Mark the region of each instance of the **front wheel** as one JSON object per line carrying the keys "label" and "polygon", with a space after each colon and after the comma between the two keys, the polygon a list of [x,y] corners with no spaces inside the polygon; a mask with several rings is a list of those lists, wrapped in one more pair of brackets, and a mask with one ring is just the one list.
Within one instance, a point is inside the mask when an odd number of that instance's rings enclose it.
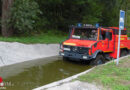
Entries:
{"label": "front wheel", "polygon": [[63,57],[64,62],[65,61],[69,60],[69,58],[67,57]]}
{"label": "front wheel", "polygon": [[97,57],[90,62],[90,65],[100,65],[105,63],[105,58],[100,54],[98,55],[97,56]]}

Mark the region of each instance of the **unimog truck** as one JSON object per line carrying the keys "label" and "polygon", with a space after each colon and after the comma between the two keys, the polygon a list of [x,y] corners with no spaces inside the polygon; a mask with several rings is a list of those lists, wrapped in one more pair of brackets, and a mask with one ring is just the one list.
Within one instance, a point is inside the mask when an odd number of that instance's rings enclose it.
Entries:
{"label": "unimog truck", "polygon": [[[63,59],[74,60],[83,60],[90,61],[90,64],[93,65],[97,65],[105,63],[105,59],[106,60],[116,59],[117,57],[118,42],[118,38],[119,28],[117,27],[106,27],[108,28],[98,27],[98,28],[94,26],[90,25],[86,25],[84,26],[72,26],[70,30],[69,38],[63,42],[62,43],[60,46],[60,55],[63,56]],[[125,29],[121,31],[121,35],[120,50],[120,56],[124,56],[130,53],[130,40],[128,40],[127,34],[127,30]]]}

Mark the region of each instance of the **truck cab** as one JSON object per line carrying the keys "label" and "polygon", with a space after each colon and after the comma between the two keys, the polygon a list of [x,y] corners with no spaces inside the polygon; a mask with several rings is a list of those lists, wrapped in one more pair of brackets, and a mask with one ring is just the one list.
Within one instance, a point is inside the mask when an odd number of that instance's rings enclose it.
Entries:
{"label": "truck cab", "polygon": [[[77,26],[72,26],[70,31],[69,38],[63,42],[60,46],[60,55],[63,56],[64,59],[80,60],[84,60],[91,61],[89,62],[93,65],[104,64],[106,59],[117,58],[118,34],[119,28],[114,27],[104,28],[100,27],[98,28],[94,26],[90,25],[84,26],[79,27]],[[130,40],[127,40],[126,28],[123,31],[122,29],[121,42],[121,49],[122,49],[126,52],[123,54],[127,54],[129,53],[130,45]],[[122,46],[123,44],[123,48]]]}

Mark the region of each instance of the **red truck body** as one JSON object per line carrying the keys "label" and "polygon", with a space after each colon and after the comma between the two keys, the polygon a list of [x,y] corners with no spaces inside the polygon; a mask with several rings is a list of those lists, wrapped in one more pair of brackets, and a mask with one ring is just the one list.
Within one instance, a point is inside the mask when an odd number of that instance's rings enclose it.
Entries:
{"label": "red truck body", "polygon": [[[81,60],[82,59],[87,60],[91,60],[96,59],[97,55],[99,55],[99,53],[101,58],[101,54],[104,58],[110,57],[108,58],[117,58],[118,39],[119,28],[117,27],[100,28],[92,27],[94,26],[84,27],[74,27],[74,25],[71,29],[71,31],[68,39],[61,44],[61,48],[60,55],[64,56],[62,57],[77,59]],[[120,52],[122,56],[128,54],[130,50],[130,40],[128,40],[127,34],[127,30],[125,29],[121,31],[120,51]],[[81,33],[82,34],[87,37],[85,39],[80,37],[82,37]]]}

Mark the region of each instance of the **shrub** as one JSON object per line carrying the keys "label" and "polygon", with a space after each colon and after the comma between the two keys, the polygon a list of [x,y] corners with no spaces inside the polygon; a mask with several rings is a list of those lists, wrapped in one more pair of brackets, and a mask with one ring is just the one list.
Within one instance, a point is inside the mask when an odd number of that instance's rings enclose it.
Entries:
{"label": "shrub", "polygon": [[21,32],[27,33],[32,30],[34,29],[36,21],[40,18],[39,17],[38,15],[41,13],[39,9],[39,5],[33,0],[14,0],[14,1],[11,11],[11,17],[9,21],[11,26],[15,29],[14,30]]}

